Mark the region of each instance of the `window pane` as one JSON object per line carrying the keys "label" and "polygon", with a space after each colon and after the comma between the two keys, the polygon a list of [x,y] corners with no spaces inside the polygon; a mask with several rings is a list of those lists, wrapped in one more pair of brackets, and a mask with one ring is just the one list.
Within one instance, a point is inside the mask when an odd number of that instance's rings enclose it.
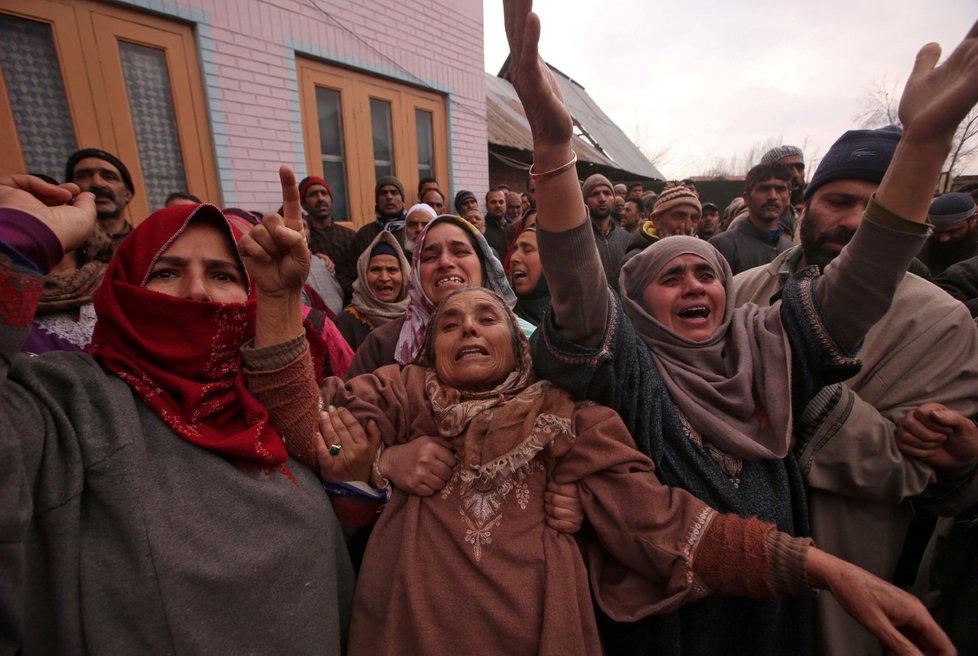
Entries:
{"label": "window pane", "polygon": [[324,177],[329,184],[333,193],[333,205],[332,214],[335,220],[346,220],[349,216],[345,165],[342,135],[341,97],[339,91],[321,87],[316,87],[317,110]]}
{"label": "window pane", "polygon": [[168,194],[177,191],[186,191],[187,187],[165,54],[161,49],[119,41],[119,51],[147,195],[147,201],[151,210],[162,207]]}
{"label": "window pane", "polygon": [[418,159],[418,178],[419,180],[429,176],[433,176],[434,165],[433,122],[432,112],[416,109],[415,114],[416,132]]}
{"label": "window pane", "polygon": [[393,146],[391,116],[391,102],[371,98],[370,103],[374,158],[375,174],[376,180],[385,175],[394,175],[393,162]]}
{"label": "window pane", "polygon": [[45,173],[61,182],[68,155],[78,148],[69,111],[58,58],[49,24],[0,14],[0,63],[5,77],[18,137],[28,172]]}

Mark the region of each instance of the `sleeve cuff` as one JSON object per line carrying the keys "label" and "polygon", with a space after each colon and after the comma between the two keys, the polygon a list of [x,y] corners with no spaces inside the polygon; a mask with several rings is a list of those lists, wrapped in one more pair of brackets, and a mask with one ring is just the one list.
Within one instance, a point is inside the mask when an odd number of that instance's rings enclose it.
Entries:
{"label": "sleeve cuff", "polygon": [[773,529],[765,535],[765,542],[770,554],[770,568],[768,572],[769,583],[773,589],[782,594],[807,595],[813,592],[807,578],[806,561],[807,553],[810,547],[814,546],[814,542],[809,538],[797,538]]}
{"label": "sleeve cuff", "polygon": [[904,218],[881,205],[878,201],[874,192],[865,210],[865,218],[877,225],[895,231],[915,235],[927,234],[933,226],[928,222],[920,222]]}
{"label": "sleeve cuff", "polygon": [[293,362],[308,349],[304,333],[291,340],[263,348],[255,348],[252,340],[240,349],[243,364],[245,369],[249,371],[273,371],[281,369]]}
{"label": "sleeve cuff", "polygon": [[33,263],[42,274],[46,274],[64,258],[64,251],[60,241],[52,230],[41,221],[29,213],[11,208],[0,208],[0,241]]}

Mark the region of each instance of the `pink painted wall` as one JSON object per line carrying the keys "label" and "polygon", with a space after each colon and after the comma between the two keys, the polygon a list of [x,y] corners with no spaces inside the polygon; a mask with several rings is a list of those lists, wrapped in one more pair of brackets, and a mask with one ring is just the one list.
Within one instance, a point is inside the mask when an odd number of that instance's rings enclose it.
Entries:
{"label": "pink painted wall", "polygon": [[126,4],[190,22],[195,26],[224,205],[264,210],[276,208],[281,203],[276,171],[280,163],[292,164],[300,177],[306,173],[295,60],[297,54],[347,66],[444,93],[447,97],[448,143],[452,179],[441,183],[451,189],[485,190],[488,186],[487,140],[482,41],[482,0],[179,0],[130,0]]}

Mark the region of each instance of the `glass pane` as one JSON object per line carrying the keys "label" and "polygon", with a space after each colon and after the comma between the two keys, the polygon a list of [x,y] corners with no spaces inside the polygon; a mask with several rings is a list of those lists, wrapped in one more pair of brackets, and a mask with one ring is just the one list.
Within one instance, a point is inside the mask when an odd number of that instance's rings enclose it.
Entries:
{"label": "glass pane", "polygon": [[63,84],[59,61],[49,24],[0,14],[0,66],[3,70],[18,137],[28,171],[45,174],[62,182],[66,157],[78,149]]}
{"label": "glass pane", "polygon": [[418,178],[419,180],[429,176],[433,176],[434,165],[433,150],[433,120],[431,112],[419,109],[415,109],[415,114],[416,132],[418,159]]}
{"label": "glass pane", "polygon": [[168,194],[177,191],[186,191],[187,187],[165,53],[160,49],[119,41],[119,51],[147,196],[147,201],[151,210],[162,207]]}
{"label": "glass pane", "polygon": [[393,148],[391,114],[391,103],[386,101],[370,98],[370,104],[373,144],[375,175],[378,179],[385,175],[394,175],[393,162]]}
{"label": "glass pane", "polygon": [[332,214],[335,220],[347,220],[349,216],[345,165],[342,135],[341,99],[339,91],[316,86],[316,97],[320,139],[320,147],[324,176],[333,191],[333,204]]}

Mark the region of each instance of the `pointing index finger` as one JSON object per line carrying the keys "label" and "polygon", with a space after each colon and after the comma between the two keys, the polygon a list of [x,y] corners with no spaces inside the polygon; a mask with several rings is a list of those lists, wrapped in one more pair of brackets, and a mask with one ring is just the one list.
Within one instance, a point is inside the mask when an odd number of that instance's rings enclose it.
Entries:
{"label": "pointing index finger", "polygon": [[301,232],[302,226],[301,205],[298,188],[294,172],[287,165],[282,165],[279,170],[280,180],[282,188],[283,208],[283,217],[288,228]]}

